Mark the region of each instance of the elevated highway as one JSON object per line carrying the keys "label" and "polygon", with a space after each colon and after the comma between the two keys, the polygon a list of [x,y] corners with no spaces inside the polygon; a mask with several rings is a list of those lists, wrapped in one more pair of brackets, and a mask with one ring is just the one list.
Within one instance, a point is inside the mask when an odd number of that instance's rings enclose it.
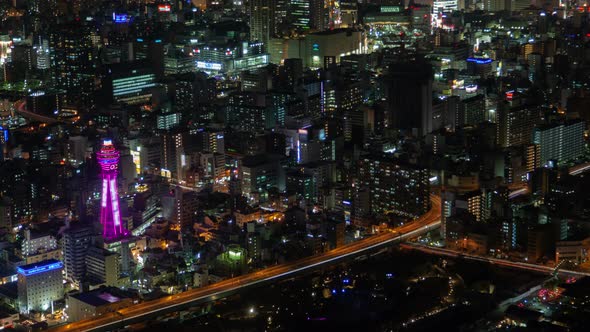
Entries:
{"label": "elevated highway", "polygon": [[319,267],[325,266],[368,253],[386,246],[396,244],[413,237],[419,236],[439,226],[440,222],[441,202],[439,196],[432,196],[432,207],[430,211],[416,220],[386,232],[377,234],[332,250],[322,254],[312,256],[295,261],[270,267],[262,270],[226,280],[201,288],[190,290],[185,292],[138,304],[93,318],[63,325],[48,330],[53,332],[86,331],[108,331],[122,328],[128,325],[148,320],[165,314],[229,296],[241,290],[266,284],[282,279],[293,277],[301,273],[311,271]]}

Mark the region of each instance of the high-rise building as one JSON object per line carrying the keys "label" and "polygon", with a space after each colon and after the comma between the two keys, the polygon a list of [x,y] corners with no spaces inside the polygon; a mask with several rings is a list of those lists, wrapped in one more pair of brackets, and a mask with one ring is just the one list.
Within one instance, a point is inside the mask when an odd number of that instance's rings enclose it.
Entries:
{"label": "high-rise building", "polygon": [[434,0],[432,4],[432,14],[433,26],[441,27],[442,21],[442,17],[443,13],[447,13],[458,10],[458,6],[459,0]]}
{"label": "high-rise building", "polygon": [[279,161],[282,156],[272,155],[258,155],[254,156],[248,156],[242,160],[239,169],[241,182],[242,194],[247,197],[252,198],[258,195],[263,195],[268,192],[269,189],[275,187],[280,188],[283,181],[282,187],[284,187],[284,183],[281,166]]}
{"label": "high-rise building", "polygon": [[37,69],[43,70],[51,68],[50,67],[50,59],[51,61],[50,54],[49,41],[46,39],[41,39],[40,37],[39,44],[37,45],[36,54],[36,65]]}
{"label": "high-rise building", "polygon": [[[176,78],[174,94],[174,98],[176,109],[184,114],[189,114],[194,115],[199,106],[207,105],[216,98],[215,78],[208,78],[206,74],[202,72],[196,73],[189,73],[177,76]],[[193,119],[196,120],[203,120],[201,119]]]}
{"label": "high-rise building", "polygon": [[162,174],[167,177],[177,177],[182,168],[182,157],[184,137],[184,133],[180,131],[172,129],[173,130],[166,130],[161,137],[162,141],[161,148],[161,165]]}
{"label": "high-rise building", "polygon": [[370,192],[371,213],[376,214],[386,214],[391,213],[398,216],[415,218],[427,212],[430,208],[430,193],[429,170],[422,166],[411,164],[405,161],[394,158],[387,155],[370,155],[360,159],[359,164],[359,179],[362,187],[369,188]]}
{"label": "high-rise building", "polygon": [[207,130],[202,130],[197,133],[197,137],[198,145],[199,150],[208,152],[224,154],[225,150],[225,138],[223,130],[217,130],[205,129]]}
{"label": "high-rise building", "polygon": [[150,102],[152,95],[152,90],[156,85],[156,77],[154,71],[140,64],[132,65],[128,63],[109,65],[103,78],[103,92],[106,97],[102,102],[117,103],[123,103],[131,105],[145,104]]}
{"label": "high-rise building", "polygon": [[419,130],[422,135],[426,134],[432,131],[432,91],[433,77],[432,68],[426,64],[413,63],[409,64],[395,64],[390,66],[390,71],[384,82],[387,101],[387,108],[389,124],[390,127],[406,130]]}
{"label": "high-rise building", "polygon": [[17,281],[19,308],[21,313],[28,313],[33,310],[36,311],[46,311],[53,308],[53,301],[59,300],[63,298],[63,283],[62,274],[63,266],[62,262],[53,259],[22,266],[17,268]]}
{"label": "high-rise building", "polygon": [[311,9],[310,0],[290,0],[290,10],[288,14],[291,18],[292,24],[295,28],[299,30],[306,31],[310,29],[310,25]]}
{"label": "high-rise building", "polygon": [[66,91],[66,104],[86,109],[90,109],[94,107],[95,95],[95,63],[94,50],[91,38],[91,30],[85,25],[77,21],[72,23],[62,24],[56,27],[51,36],[50,43],[52,54],[52,65],[56,87]]}
{"label": "high-rise building", "polygon": [[574,159],[583,155],[585,151],[585,142],[584,138],[585,122],[577,120],[568,122],[556,123],[540,126],[534,128],[533,143],[538,145],[540,154],[539,159],[540,165],[546,165],[549,161],[554,160],[561,163]]}
{"label": "high-rise building", "polygon": [[65,273],[66,279],[76,283],[83,281],[86,271],[86,255],[91,245],[94,233],[94,231],[91,225],[77,223],[73,223],[64,233],[63,242],[63,254],[65,266]]}
{"label": "high-rise building", "polygon": [[268,45],[269,39],[272,33],[272,27],[274,22],[272,22],[272,15],[274,4],[274,0],[250,0],[248,9],[250,28],[250,40],[255,41],[262,42],[266,48]]}
{"label": "high-rise building", "polygon": [[329,25],[329,18],[331,1],[323,0],[310,0],[310,27],[317,31],[322,31],[328,29]]}
{"label": "high-rise building", "polygon": [[460,107],[457,116],[456,124],[460,126],[469,125],[476,125],[486,121],[485,96],[483,95],[478,95],[462,100],[462,107]]}
{"label": "high-rise building", "polygon": [[508,105],[501,104],[499,108],[497,116],[498,128],[498,134],[499,144],[503,147],[520,146],[530,144],[534,127],[541,122],[541,115],[540,108],[536,106],[529,106],[527,105],[513,108],[509,108]]}
{"label": "high-rise building", "polygon": [[127,234],[127,230],[122,226],[119,204],[119,199],[117,182],[118,166],[120,154],[115,148],[111,140],[108,139],[103,141],[100,151],[96,155],[101,168],[102,187],[100,216],[101,224],[103,227],[103,236],[107,239],[116,239]]}
{"label": "high-rise building", "polygon": [[286,175],[286,189],[288,193],[292,193],[297,195],[301,198],[311,202],[315,201],[317,193],[315,191],[314,179],[312,175],[304,173],[303,170],[298,170],[289,171]]}
{"label": "high-rise building", "polygon": [[178,112],[173,112],[166,110],[161,111],[157,116],[157,129],[164,130],[169,130],[179,125],[181,120],[181,114]]}

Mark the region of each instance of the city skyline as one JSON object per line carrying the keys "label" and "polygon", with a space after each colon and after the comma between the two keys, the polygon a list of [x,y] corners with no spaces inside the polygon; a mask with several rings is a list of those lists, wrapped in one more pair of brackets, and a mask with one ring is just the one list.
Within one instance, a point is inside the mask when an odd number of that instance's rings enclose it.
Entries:
{"label": "city skyline", "polygon": [[588,0],[108,0],[13,0],[0,3],[0,326],[17,330],[84,331],[220,330],[274,331],[309,330],[426,331],[442,328],[471,331],[530,330],[586,331],[590,272],[590,179],[590,5]]}

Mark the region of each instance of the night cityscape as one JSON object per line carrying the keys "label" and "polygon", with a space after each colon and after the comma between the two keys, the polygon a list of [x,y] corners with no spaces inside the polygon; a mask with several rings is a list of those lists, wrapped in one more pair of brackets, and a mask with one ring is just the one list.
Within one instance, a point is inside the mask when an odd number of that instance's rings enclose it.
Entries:
{"label": "night cityscape", "polygon": [[590,189],[590,128],[590,0],[0,0],[0,330],[29,332],[342,331],[590,331]]}

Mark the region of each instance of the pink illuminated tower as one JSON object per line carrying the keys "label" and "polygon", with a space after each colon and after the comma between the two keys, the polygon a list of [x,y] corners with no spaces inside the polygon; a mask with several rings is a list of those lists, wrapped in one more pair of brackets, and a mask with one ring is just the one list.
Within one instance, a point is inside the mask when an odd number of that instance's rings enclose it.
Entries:
{"label": "pink illuminated tower", "polygon": [[97,155],[98,162],[101,167],[102,189],[100,218],[103,229],[103,236],[107,239],[116,239],[126,235],[126,230],[121,223],[117,182],[118,165],[120,154],[115,148],[111,140],[104,139],[101,148]]}

